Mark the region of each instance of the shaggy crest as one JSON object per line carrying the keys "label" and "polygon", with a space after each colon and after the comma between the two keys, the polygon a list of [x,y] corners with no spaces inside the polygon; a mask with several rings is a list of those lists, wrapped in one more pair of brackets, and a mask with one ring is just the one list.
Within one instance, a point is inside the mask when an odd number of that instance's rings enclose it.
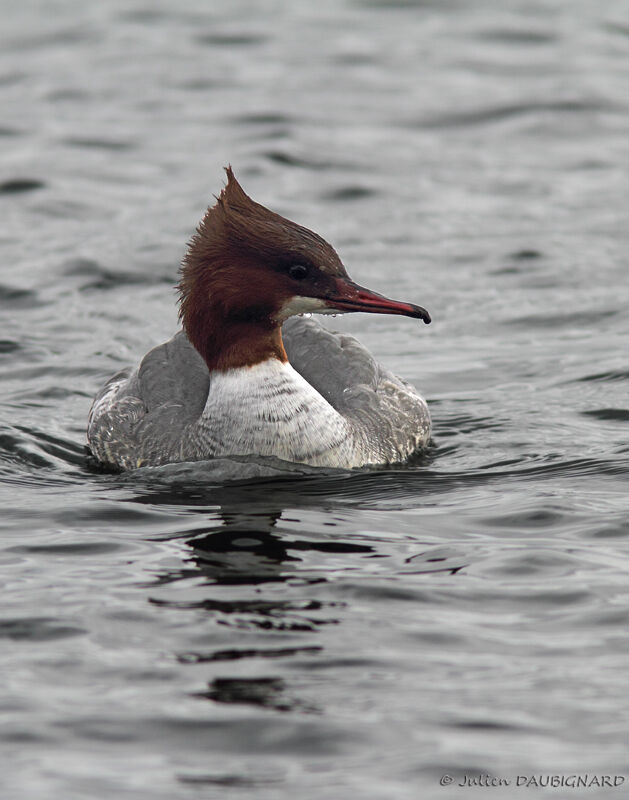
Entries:
{"label": "shaggy crest", "polygon": [[331,276],[348,277],[346,272],[334,248],[316,233],[273,212],[250,198],[245,192],[229,166],[225,168],[228,183],[222,190],[215,205],[208,209],[190,242],[181,267],[181,279],[177,287],[180,293],[180,317],[185,320],[191,295],[208,274],[235,267],[258,266],[277,268],[291,263],[306,263]]}
{"label": "shaggy crest", "polygon": [[180,295],[180,316],[189,339],[203,356],[211,369],[227,363],[233,364],[249,359],[250,364],[272,355],[281,359],[286,359],[276,319],[277,311],[298,291],[287,275],[287,269],[294,264],[308,265],[320,278],[320,283],[326,284],[338,277],[347,279],[347,274],[336,252],[322,237],[253,201],[244,191],[236,179],[231,168],[226,167],[227,181],[214,206],[209,208],[193,236],[183,260],[178,288]]}
{"label": "shaggy crest", "polygon": [[402,314],[430,321],[429,315],[421,307],[390,300],[359,286],[351,281],[334,249],[320,236],[253,201],[244,191],[228,166],[226,184],[213,207],[209,208],[192,239],[182,263],[180,283],[180,316],[189,339],[205,360],[210,371],[254,364],[271,357],[286,360],[280,330],[282,322],[290,316],[307,312],[334,313],[340,311]]}

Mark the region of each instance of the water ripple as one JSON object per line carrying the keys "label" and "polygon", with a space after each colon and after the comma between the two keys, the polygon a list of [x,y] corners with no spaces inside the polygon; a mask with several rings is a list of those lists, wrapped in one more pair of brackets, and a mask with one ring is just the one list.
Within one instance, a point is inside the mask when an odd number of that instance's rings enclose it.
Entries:
{"label": "water ripple", "polygon": [[15,178],[0,183],[0,195],[22,194],[44,188],[46,187],[46,182],[37,179],[27,178]]}

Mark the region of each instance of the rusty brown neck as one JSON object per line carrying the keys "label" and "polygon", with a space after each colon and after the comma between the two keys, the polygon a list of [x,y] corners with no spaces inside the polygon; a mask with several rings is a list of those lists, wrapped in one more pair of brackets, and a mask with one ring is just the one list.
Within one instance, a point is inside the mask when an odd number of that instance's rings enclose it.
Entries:
{"label": "rusty brown neck", "polygon": [[204,359],[210,372],[217,370],[221,371],[254,365],[273,357],[285,363],[288,359],[283,345],[280,326],[268,319],[225,319],[213,309],[209,309],[196,320],[184,319],[184,327],[189,339]]}

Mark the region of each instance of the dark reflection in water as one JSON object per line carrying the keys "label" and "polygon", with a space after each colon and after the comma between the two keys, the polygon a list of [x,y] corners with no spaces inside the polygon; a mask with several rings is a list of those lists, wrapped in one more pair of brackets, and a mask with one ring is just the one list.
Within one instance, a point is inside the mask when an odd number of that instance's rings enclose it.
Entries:
{"label": "dark reflection in water", "polygon": [[318,709],[313,705],[309,705],[298,699],[289,695],[285,681],[278,677],[262,677],[258,678],[217,678],[212,681],[207,691],[195,695],[217,703],[251,705],[282,712],[293,711],[304,713],[315,713]]}
{"label": "dark reflection in water", "polygon": [[[250,515],[251,521],[257,525],[249,527],[242,524],[248,515],[240,514],[238,519],[234,520],[235,515],[226,517],[225,526],[216,532],[211,532],[186,540],[192,551],[192,559],[196,564],[200,573],[210,581],[217,583],[242,583],[255,584],[279,580],[286,580],[290,578],[289,562],[300,562],[300,556],[290,554],[294,551],[315,551],[331,553],[365,553],[374,551],[372,547],[344,542],[323,542],[296,540],[285,543],[281,537],[260,527],[261,515]],[[269,518],[269,529],[273,526],[280,514],[275,518]]]}
{"label": "dark reflection in water", "polygon": [[[304,565],[309,552],[340,554],[367,554],[375,552],[372,546],[341,541],[323,541],[295,539],[275,532],[274,528],[281,515],[280,510],[273,514],[221,510],[222,523],[208,528],[196,529],[190,534],[180,534],[190,552],[183,566],[158,575],[153,585],[162,586],[186,580],[202,578],[209,588],[201,600],[152,600],[153,604],[185,610],[201,609],[212,615],[220,615],[225,624],[238,628],[282,632],[314,632],[321,626],[339,622],[334,616],[326,616],[330,605],[314,599],[298,601],[277,596],[269,600],[258,594],[252,598],[224,599],[209,587],[260,587],[268,583],[298,583],[303,586],[327,581],[324,574],[300,574],[293,569],[294,564]],[[230,660],[258,655],[258,651],[222,651],[209,653],[186,653],[177,655],[181,663]],[[317,650],[310,646],[306,648],[274,648],[261,651],[267,658]]]}

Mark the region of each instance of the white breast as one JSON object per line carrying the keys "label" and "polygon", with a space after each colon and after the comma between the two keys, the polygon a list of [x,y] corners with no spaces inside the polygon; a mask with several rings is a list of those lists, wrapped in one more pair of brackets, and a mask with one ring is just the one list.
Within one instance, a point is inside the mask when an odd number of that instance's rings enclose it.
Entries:
{"label": "white breast", "polygon": [[273,358],[253,366],[212,373],[209,394],[202,416],[195,425],[197,436],[206,442],[213,455],[239,455],[251,453],[320,466],[352,467],[365,463],[359,438],[349,422],[334,409],[291,365]]}

